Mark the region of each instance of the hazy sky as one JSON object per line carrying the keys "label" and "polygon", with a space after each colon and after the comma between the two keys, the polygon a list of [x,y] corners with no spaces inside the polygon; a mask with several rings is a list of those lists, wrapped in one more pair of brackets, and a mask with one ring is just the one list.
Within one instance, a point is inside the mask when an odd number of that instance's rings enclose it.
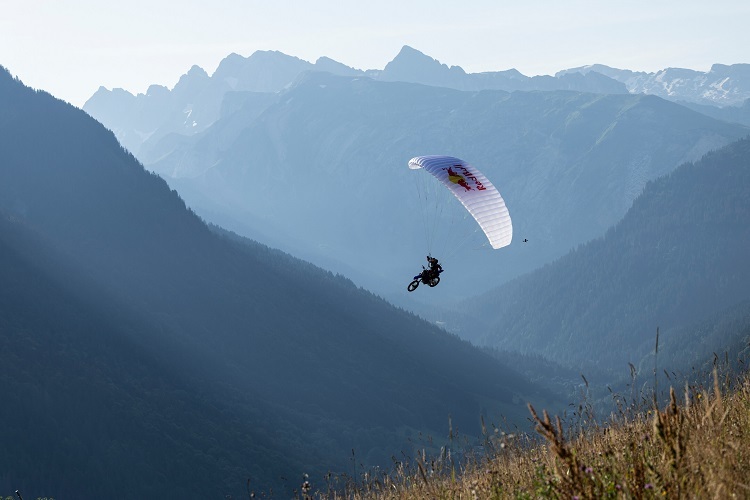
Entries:
{"label": "hazy sky", "polygon": [[713,63],[750,63],[750,1],[746,0],[597,0],[382,0],[365,2],[325,0],[149,0],[0,0],[0,63],[26,83],[80,106],[102,85],[108,88],[121,87],[138,94],[154,83],[171,87],[195,63],[212,75],[221,60],[232,52],[247,56],[258,50],[276,50],[312,62],[324,55],[358,69],[382,69],[406,44],[446,64],[460,66],[468,72],[517,69],[525,75],[552,74],[563,69],[596,63],[624,69],[654,71],[671,66],[707,71]]}

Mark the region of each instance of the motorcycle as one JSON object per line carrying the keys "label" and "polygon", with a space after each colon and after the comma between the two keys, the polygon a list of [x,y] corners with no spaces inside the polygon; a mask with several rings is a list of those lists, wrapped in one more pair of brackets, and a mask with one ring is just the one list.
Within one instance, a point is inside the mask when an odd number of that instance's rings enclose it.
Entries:
{"label": "motorcycle", "polygon": [[436,270],[437,272],[423,268],[423,271],[418,275],[414,276],[413,281],[409,284],[407,288],[409,292],[415,291],[421,282],[431,287],[437,286],[440,281],[440,275],[443,271],[443,269]]}

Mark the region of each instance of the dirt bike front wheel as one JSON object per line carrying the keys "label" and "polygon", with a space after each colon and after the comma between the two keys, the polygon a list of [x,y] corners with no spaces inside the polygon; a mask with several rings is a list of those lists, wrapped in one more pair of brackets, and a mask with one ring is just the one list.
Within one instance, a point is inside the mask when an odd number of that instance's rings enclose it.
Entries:
{"label": "dirt bike front wheel", "polygon": [[408,291],[411,292],[418,288],[419,282],[418,280],[413,280],[408,286]]}

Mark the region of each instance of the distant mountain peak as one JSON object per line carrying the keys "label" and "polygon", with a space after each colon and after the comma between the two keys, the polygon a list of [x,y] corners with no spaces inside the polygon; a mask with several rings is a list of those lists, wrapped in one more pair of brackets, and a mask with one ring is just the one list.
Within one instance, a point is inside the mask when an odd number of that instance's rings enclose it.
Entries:
{"label": "distant mountain peak", "polygon": [[280,57],[287,58],[300,59],[298,57],[289,55],[277,50],[257,50],[250,55],[249,58],[258,57]]}
{"label": "distant mountain peak", "polygon": [[233,52],[220,61],[218,66],[213,75],[213,77],[217,77],[217,75],[231,74],[237,72],[239,67],[243,65],[246,60],[246,58],[238,54]]}
{"label": "distant mountain peak", "polygon": [[341,75],[356,75],[363,74],[363,71],[353,68],[327,57],[324,56],[317,59],[314,66],[318,70]]}
{"label": "distant mountain peak", "polygon": [[191,88],[197,85],[205,85],[210,79],[208,73],[204,69],[194,64],[187,73],[181,76],[174,88],[179,89],[187,87]]}
{"label": "distant mountain peak", "polygon": [[192,76],[208,77],[208,74],[204,69],[197,65],[193,65],[187,73],[187,75]]}
{"label": "distant mountain peak", "polygon": [[[238,79],[242,81],[254,81],[257,85],[250,87],[261,87],[250,89],[261,91],[275,91],[281,88],[301,71],[312,68],[312,64],[293,56],[288,55],[278,51],[256,51],[248,57],[243,57],[234,53],[222,60],[213,75],[212,79]],[[267,76],[272,74],[279,78],[284,78],[284,82],[272,81],[275,77]],[[234,88],[237,83],[230,85]]]}
{"label": "distant mountain peak", "polygon": [[310,63],[295,56],[292,56],[276,50],[258,50],[245,59],[249,62],[268,63],[281,63],[304,64],[312,65]]}
{"label": "distant mountain peak", "polygon": [[322,64],[332,64],[330,63],[337,64],[342,64],[337,61],[326,56],[320,56],[316,61],[315,65]]}
{"label": "distant mountain peak", "polygon": [[135,97],[133,94],[122,88],[114,88],[110,90],[101,85],[97,90],[86,102],[84,106],[92,116],[98,113],[103,113],[107,110],[112,113],[117,113],[119,109],[124,109],[130,107]]}
{"label": "distant mountain peak", "polygon": [[403,45],[397,57],[402,56],[416,55],[426,57],[430,57],[428,56],[427,56],[422,52],[408,45]]}
{"label": "distant mountain peak", "polygon": [[179,92],[195,92],[209,84],[211,78],[209,76],[205,70],[194,64],[186,74],[182,75],[173,90]]}
{"label": "distant mountain peak", "polygon": [[459,66],[452,66],[450,67],[416,49],[413,48],[405,44],[395,58],[386,66],[385,70],[387,70],[388,66],[395,65],[409,64],[410,65],[421,65],[425,67],[429,66],[434,68],[451,69],[457,68],[464,72]]}
{"label": "distant mountain peak", "polygon": [[[146,94],[148,96],[157,96],[166,95],[170,93],[169,88],[163,85],[153,84],[148,87]],[[114,89],[117,90],[122,90],[120,89]]]}
{"label": "distant mountain peak", "polygon": [[233,62],[239,60],[243,60],[246,58],[245,57],[235,52],[232,52],[224,58],[221,62]]}
{"label": "distant mountain peak", "polygon": [[392,81],[406,81],[427,82],[431,83],[435,82],[448,83],[442,81],[447,78],[450,79],[460,78],[466,75],[463,69],[458,66],[449,67],[435,59],[405,44],[398,54],[392,61],[387,64],[382,73],[382,79]]}
{"label": "distant mountain peak", "polygon": [[103,86],[100,86],[95,93],[91,96],[87,102],[90,101],[95,100],[102,97],[102,96],[106,96],[112,93],[113,92]]}

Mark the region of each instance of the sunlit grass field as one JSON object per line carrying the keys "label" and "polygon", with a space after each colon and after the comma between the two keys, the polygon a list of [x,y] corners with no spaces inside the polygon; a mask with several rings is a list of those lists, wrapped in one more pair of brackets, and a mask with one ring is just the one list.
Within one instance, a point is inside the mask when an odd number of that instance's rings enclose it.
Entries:
{"label": "sunlit grass field", "polygon": [[368,499],[433,499],[556,498],[579,499],[622,498],[750,498],[750,378],[746,375],[719,375],[714,368],[711,384],[670,389],[666,403],[622,408],[604,423],[589,421],[571,430],[559,418],[529,405],[530,417],[536,425],[536,435],[510,434],[495,430],[487,434],[482,456],[460,463],[445,454],[433,459],[424,455],[408,463],[397,463],[389,473],[365,474],[341,488],[320,487],[303,480],[297,492],[298,498]]}

